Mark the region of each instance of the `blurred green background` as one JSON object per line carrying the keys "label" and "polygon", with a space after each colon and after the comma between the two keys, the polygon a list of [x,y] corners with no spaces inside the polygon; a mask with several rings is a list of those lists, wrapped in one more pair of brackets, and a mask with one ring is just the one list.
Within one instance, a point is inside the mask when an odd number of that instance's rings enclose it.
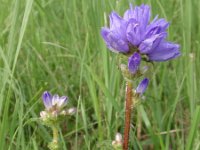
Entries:
{"label": "blurred green background", "polygon": [[[130,136],[130,149],[139,150],[145,149],[154,150],[167,150],[171,149],[176,150],[200,150],[200,93],[198,90],[200,87],[200,13],[200,0],[137,0],[133,1],[123,0],[0,0],[0,111],[0,150],[47,150],[47,143],[51,141],[51,130],[40,123],[39,119],[39,112],[44,109],[41,98],[42,93],[46,90],[63,95],[67,95],[70,99],[68,107],[74,106],[78,108],[78,113],[74,116],[68,118],[63,123],[60,130],[62,134],[61,138],[63,150],[107,150],[112,149],[111,144],[114,137],[117,132],[123,133],[124,113],[124,103],[125,83],[116,64],[116,55],[108,50],[100,35],[100,29],[108,23],[108,15],[113,10],[122,15],[125,10],[129,8],[129,2],[139,5],[143,3],[151,5],[152,11],[152,18],[157,14],[161,17],[166,18],[170,23],[168,40],[180,43],[182,56],[172,61],[164,63],[155,63],[150,80],[150,85],[145,94],[145,102],[134,111]],[[140,139],[136,137],[138,128],[141,129]]]}

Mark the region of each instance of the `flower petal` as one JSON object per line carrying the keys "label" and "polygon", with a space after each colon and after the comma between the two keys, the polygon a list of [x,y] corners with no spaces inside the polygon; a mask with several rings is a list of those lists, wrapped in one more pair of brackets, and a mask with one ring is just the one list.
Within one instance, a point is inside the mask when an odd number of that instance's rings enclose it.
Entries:
{"label": "flower petal", "polygon": [[142,80],[136,89],[136,93],[140,95],[142,95],[145,91],[149,83],[149,79],[147,78],[146,78]]}
{"label": "flower petal", "polygon": [[139,53],[135,52],[130,58],[129,56],[128,64],[128,68],[131,73],[134,74],[136,73],[139,67],[141,59],[141,57]]}
{"label": "flower petal", "polygon": [[118,52],[127,53],[129,50],[128,42],[122,39],[121,36],[120,36],[113,31],[112,31],[107,28],[102,28],[101,33],[101,34],[109,49],[115,52]]}
{"label": "flower petal", "polygon": [[176,58],[176,57],[180,56],[180,50],[179,52],[180,46],[180,45],[165,41],[162,41],[157,48],[150,53],[148,55],[149,59],[153,61],[165,61]]}
{"label": "flower petal", "polygon": [[110,29],[112,30],[119,29],[121,27],[123,19],[115,12],[112,12],[109,17],[110,19]]}
{"label": "flower petal", "polygon": [[60,97],[57,105],[59,106],[57,107],[63,107],[67,104],[68,100],[68,97],[64,96],[63,96],[61,97]]}
{"label": "flower petal", "polygon": [[58,105],[59,101],[59,97],[56,93],[54,96],[53,94],[52,103],[53,106]]}
{"label": "flower petal", "polygon": [[126,35],[127,21],[126,21],[117,14],[118,13],[112,12],[110,15],[110,30],[114,32],[119,36],[120,36],[121,39],[126,40]]}
{"label": "flower petal", "polygon": [[155,49],[164,38],[166,38],[167,34],[168,33],[164,32],[159,34],[154,35],[151,37],[147,39],[142,42],[141,43],[139,47],[140,52],[146,54],[150,53],[153,49]]}
{"label": "flower petal", "polygon": [[123,18],[128,21],[130,19],[135,18],[134,11],[132,4],[130,4],[130,9],[129,9],[126,11],[125,12]]}
{"label": "flower petal", "polygon": [[148,38],[156,34],[161,34],[159,33],[165,32],[169,25],[169,23],[164,19],[158,19],[157,21],[157,15],[154,20],[148,25],[146,31],[146,36],[144,37]]}
{"label": "flower petal", "polygon": [[128,24],[126,34],[128,40],[132,45],[137,46],[139,45],[144,38],[144,33],[145,31],[141,28],[140,24],[136,21],[137,20],[131,19]]}
{"label": "flower petal", "polygon": [[124,17],[122,17],[126,20],[134,19],[141,24],[142,27],[143,25],[143,29],[146,28],[147,25],[149,21],[151,16],[150,7],[147,5],[141,4],[143,5],[137,6],[133,9],[131,3],[130,5],[130,9],[128,10],[124,13]]}
{"label": "flower petal", "polygon": [[126,38],[126,32],[127,22],[116,13],[114,12],[113,11],[110,15],[110,29],[108,28],[102,28],[101,33],[102,36],[106,43],[108,48],[112,51],[117,52],[127,53],[129,50],[128,42]]}
{"label": "flower petal", "polygon": [[47,91],[45,91],[42,96],[43,102],[47,110],[51,108],[52,106],[52,98],[51,94]]}
{"label": "flower petal", "polygon": [[157,26],[158,28],[159,26],[162,30],[162,32],[166,30],[169,26],[169,22],[165,21],[167,20],[163,18],[158,19],[158,16],[156,16],[150,24],[149,23],[148,29],[150,29]]}

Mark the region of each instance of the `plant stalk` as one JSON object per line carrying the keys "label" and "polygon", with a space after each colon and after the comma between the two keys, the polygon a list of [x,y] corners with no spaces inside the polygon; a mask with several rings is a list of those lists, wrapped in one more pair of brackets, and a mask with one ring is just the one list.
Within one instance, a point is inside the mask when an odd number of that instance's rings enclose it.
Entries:
{"label": "plant stalk", "polygon": [[123,149],[124,150],[128,150],[129,140],[130,124],[131,120],[132,104],[132,83],[128,81],[127,80],[126,89],[126,96],[125,111],[125,118],[124,133]]}
{"label": "plant stalk", "polygon": [[53,139],[51,143],[49,143],[49,149],[52,150],[58,150],[59,149],[58,136],[58,128],[55,126],[52,127],[53,133]]}
{"label": "plant stalk", "polygon": [[58,129],[55,127],[53,127],[53,141],[54,143],[58,143]]}

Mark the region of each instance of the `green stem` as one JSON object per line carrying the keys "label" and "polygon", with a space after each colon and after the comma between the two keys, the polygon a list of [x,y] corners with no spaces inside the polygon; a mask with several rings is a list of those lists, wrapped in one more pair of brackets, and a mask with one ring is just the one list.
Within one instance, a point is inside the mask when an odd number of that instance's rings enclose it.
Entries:
{"label": "green stem", "polygon": [[49,149],[52,150],[59,150],[58,136],[58,128],[56,126],[52,126],[53,134],[53,139],[51,143],[49,143]]}
{"label": "green stem", "polygon": [[55,127],[53,127],[53,141],[54,143],[58,143],[58,129]]}

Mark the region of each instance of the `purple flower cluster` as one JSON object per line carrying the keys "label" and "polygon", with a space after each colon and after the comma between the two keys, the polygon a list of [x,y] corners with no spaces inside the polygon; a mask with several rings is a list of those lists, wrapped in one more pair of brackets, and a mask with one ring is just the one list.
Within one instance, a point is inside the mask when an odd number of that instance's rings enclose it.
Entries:
{"label": "purple flower cluster", "polygon": [[134,74],[138,70],[139,64],[140,66],[141,55],[146,55],[150,61],[166,61],[180,56],[179,45],[166,40],[167,34],[167,29],[169,24],[164,18],[158,19],[158,15],[150,22],[151,13],[150,6],[142,4],[141,6],[137,6],[133,9],[130,5],[130,9],[125,12],[123,17],[120,17],[117,13],[113,12],[110,15],[110,28],[102,27],[101,34],[108,48],[113,51],[122,53],[127,54],[131,54],[131,49],[135,49],[135,52],[130,57],[128,61],[128,67],[130,72]]}
{"label": "purple flower cluster", "polygon": [[53,111],[55,108],[55,110],[59,110],[64,107],[67,103],[68,102],[68,98],[65,96],[59,97],[57,94],[52,96],[48,91],[45,91],[42,96],[43,102],[47,111]]}
{"label": "purple flower cluster", "polygon": [[68,109],[65,108],[66,104],[67,106],[68,101],[68,97],[66,96],[60,96],[56,94],[55,95],[51,95],[48,91],[46,91],[42,94],[42,98],[45,108],[45,110],[40,112],[40,117],[44,124],[45,124],[50,127],[54,126],[65,118],[64,116],[70,115],[74,115],[76,113],[77,109],[74,107],[72,107]]}

